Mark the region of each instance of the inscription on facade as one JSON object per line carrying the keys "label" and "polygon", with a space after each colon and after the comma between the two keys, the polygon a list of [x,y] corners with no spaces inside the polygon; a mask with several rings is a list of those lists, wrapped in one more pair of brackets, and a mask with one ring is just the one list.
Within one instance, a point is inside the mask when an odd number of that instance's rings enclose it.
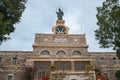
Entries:
{"label": "inscription on facade", "polygon": [[67,38],[55,38],[55,42],[62,42],[60,43],[64,42],[67,42]]}

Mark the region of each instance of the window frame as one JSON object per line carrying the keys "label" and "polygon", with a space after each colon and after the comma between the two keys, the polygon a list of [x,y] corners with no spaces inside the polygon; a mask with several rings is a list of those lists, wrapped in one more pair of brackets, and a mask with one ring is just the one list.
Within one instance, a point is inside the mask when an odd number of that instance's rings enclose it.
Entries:
{"label": "window frame", "polygon": [[[8,73],[7,78],[6,80],[13,80],[14,78],[14,74],[9,74]],[[9,79],[9,76],[12,76],[12,79]]]}
{"label": "window frame", "polygon": [[0,57],[0,64],[2,64],[2,57]]}
{"label": "window frame", "polygon": [[100,57],[99,60],[100,65],[105,65],[105,58],[104,57]]}
{"label": "window frame", "polygon": [[12,65],[17,65],[17,57],[13,57],[12,60]]}
{"label": "window frame", "polygon": [[118,59],[115,57],[112,58],[112,62],[114,65],[118,64]]}
{"label": "window frame", "polygon": [[[75,51],[74,50],[72,54],[73,56],[81,56],[81,52],[79,50],[75,50]],[[77,51],[79,54],[76,53]],[[76,54],[75,53],[76,53]]]}
{"label": "window frame", "polygon": [[[49,57],[50,56],[50,52],[47,50],[43,50],[40,52],[40,56]],[[44,54],[44,52],[47,52],[47,54]]]}
{"label": "window frame", "polygon": [[[56,55],[59,57],[65,57],[66,56],[66,52],[62,50],[58,50],[60,51],[57,51]],[[61,53],[62,51],[62,55]],[[64,54],[63,55],[63,53],[64,53]]]}

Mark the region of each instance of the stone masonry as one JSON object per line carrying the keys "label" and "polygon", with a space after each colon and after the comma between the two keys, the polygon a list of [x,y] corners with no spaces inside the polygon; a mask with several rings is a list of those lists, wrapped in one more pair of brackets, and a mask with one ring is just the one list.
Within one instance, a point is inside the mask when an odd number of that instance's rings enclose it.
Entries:
{"label": "stone masonry", "polygon": [[[119,61],[115,53],[111,52],[88,52],[88,46],[86,42],[85,34],[69,34],[69,29],[64,23],[66,22],[63,20],[57,20],[56,23],[56,25],[52,28],[53,34],[35,34],[35,41],[33,45],[33,51],[0,51],[0,80],[24,80],[23,77],[26,65],[29,65],[37,68],[37,71],[36,71],[34,80],[42,80],[42,77],[45,76],[49,75],[50,79],[56,79],[60,78],[63,80],[87,80],[86,72],[85,67],[88,65],[93,65],[93,68],[97,68],[101,70],[102,74],[106,74],[109,80],[116,80],[115,75],[116,70],[119,70],[120,68],[120,59]],[[89,72],[89,73],[91,77],[90,80],[95,80],[95,72],[93,71]],[[50,64],[54,64],[56,68],[57,69],[53,72],[51,72],[49,68],[52,65]],[[55,76],[50,76],[51,74]],[[63,74],[63,76],[60,75]]]}

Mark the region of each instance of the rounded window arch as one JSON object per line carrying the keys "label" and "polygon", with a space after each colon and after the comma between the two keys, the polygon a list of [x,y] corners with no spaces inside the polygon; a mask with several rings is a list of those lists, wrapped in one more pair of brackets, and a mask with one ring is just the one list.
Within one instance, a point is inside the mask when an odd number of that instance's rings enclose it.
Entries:
{"label": "rounded window arch", "polygon": [[67,54],[63,51],[61,50],[59,51],[58,51],[56,55],[61,56],[65,56]]}
{"label": "rounded window arch", "polygon": [[50,55],[49,51],[45,50],[44,50],[39,54],[42,55]]}
{"label": "rounded window arch", "polygon": [[73,54],[75,56],[77,56],[81,55],[81,52],[79,51],[74,51]]}
{"label": "rounded window arch", "polygon": [[113,57],[112,61],[113,59],[113,64],[117,64],[117,59],[118,58],[114,57]]}
{"label": "rounded window arch", "polygon": [[14,74],[8,74],[7,79],[8,80],[13,80],[14,76]]}
{"label": "rounded window arch", "polygon": [[113,57],[113,60],[117,60],[117,58],[115,57]]}

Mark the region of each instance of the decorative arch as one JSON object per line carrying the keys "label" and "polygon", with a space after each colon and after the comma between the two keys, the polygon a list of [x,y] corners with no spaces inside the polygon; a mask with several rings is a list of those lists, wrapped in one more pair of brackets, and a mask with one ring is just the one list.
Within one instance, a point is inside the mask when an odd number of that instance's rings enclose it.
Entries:
{"label": "decorative arch", "polygon": [[50,55],[49,51],[45,50],[44,50],[39,54],[42,55]]}
{"label": "decorative arch", "polygon": [[72,55],[75,56],[80,56],[81,54],[81,52],[76,50],[75,52],[74,50]]}
{"label": "decorative arch", "polygon": [[61,50],[57,52],[56,55],[61,56],[65,56],[66,55],[65,51]]}

